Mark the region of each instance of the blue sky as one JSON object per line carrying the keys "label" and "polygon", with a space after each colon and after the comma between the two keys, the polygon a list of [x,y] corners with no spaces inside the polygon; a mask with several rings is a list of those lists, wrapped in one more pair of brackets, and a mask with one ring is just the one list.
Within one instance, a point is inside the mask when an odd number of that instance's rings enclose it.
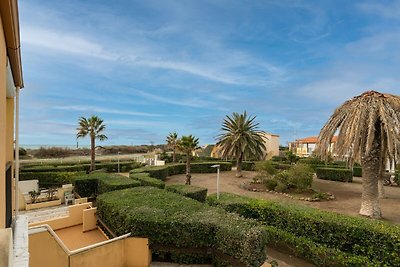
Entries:
{"label": "blue sky", "polygon": [[21,95],[21,144],[74,145],[78,117],[96,114],[105,120],[109,140],[103,145],[163,143],[168,132],[177,131],[180,135],[195,134],[202,144],[214,143],[225,114],[245,111],[256,116],[262,130],[281,135],[281,145],[293,139],[317,134],[335,108],[349,98],[369,89],[400,94],[400,1],[256,1],[207,0],[153,1],[85,1],[79,0],[59,1],[19,0],[23,69],[25,87]]}

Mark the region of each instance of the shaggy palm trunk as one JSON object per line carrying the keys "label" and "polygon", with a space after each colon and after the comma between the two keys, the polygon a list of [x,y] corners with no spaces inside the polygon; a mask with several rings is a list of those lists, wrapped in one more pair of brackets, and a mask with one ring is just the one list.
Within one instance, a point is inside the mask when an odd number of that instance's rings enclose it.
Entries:
{"label": "shaggy palm trunk", "polygon": [[185,184],[190,185],[191,183],[191,167],[190,163],[191,157],[189,153],[186,156],[186,180]]}
{"label": "shaggy palm trunk", "polygon": [[173,163],[176,163],[176,149],[174,146],[173,151]]}
{"label": "shaggy palm trunk", "polygon": [[375,135],[375,142],[369,154],[364,155],[361,160],[362,164],[363,187],[361,208],[359,213],[362,215],[374,218],[381,218],[381,213],[379,205],[378,180],[378,177],[381,176],[381,162],[380,125],[377,124]]}
{"label": "shaggy palm trunk", "polygon": [[95,137],[93,136],[91,136],[91,164],[90,171],[95,171],[96,168],[95,163]]}
{"label": "shaggy palm trunk", "polygon": [[236,177],[242,177],[242,166],[243,158],[243,154],[239,154],[241,155],[237,158],[237,162],[236,167],[237,165]]}

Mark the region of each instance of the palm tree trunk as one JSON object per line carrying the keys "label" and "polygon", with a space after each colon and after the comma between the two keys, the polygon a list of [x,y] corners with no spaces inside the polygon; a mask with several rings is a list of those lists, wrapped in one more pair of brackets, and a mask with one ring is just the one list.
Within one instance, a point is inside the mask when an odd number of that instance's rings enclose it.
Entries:
{"label": "palm tree trunk", "polygon": [[176,163],[176,149],[174,146],[173,151],[173,163]]}
{"label": "palm tree trunk", "polygon": [[237,165],[236,177],[242,177],[242,166],[243,158],[243,154],[242,152],[238,158],[237,157],[237,162],[236,167]]}
{"label": "palm tree trunk", "polygon": [[95,171],[96,168],[95,163],[95,137],[93,136],[91,136],[91,164],[90,171]]}
{"label": "palm tree trunk", "polygon": [[[371,150],[369,154],[362,157],[362,169],[363,187],[361,208],[359,213],[362,215],[375,218],[381,218],[381,213],[379,205],[378,180],[379,175],[380,177],[381,162],[380,157],[381,153],[380,142],[376,141]],[[378,138],[374,140],[380,140]]]}
{"label": "palm tree trunk", "polygon": [[191,164],[190,166],[191,157],[189,153],[187,153],[186,158],[186,180],[185,184],[190,185],[191,183]]}

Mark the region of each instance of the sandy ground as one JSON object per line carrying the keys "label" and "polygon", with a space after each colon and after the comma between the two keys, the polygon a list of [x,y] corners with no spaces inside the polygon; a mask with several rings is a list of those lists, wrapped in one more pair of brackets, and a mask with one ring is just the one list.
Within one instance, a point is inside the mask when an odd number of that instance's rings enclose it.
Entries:
{"label": "sandy ground", "polygon": [[[244,177],[236,179],[234,170],[229,172],[221,172],[220,177],[220,192],[228,192],[258,198],[277,200],[281,202],[295,203],[315,207],[321,209],[345,214],[355,216],[359,216],[358,214],[361,204],[362,182],[361,178],[355,177],[353,183],[346,183],[323,180],[314,178],[313,184],[313,188],[320,191],[333,193],[337,198],[331,201],[311,202],[303,201],[289,198],[280,194],[261,192],[252,192],[239,187],[240,183],[251,181],[257,172],[244,172]],[[400,209],[398,208],[400,203],[400,187],[395,187],[385,186],[386,198],[380,200],[380,204],[384,220],[398,224],[400,223]],[[208,194],[216,193],[216,174],[192,174],[192,184],[208,188]],[[185,174],[168,177],[166,181],[167,184],[183,184],[185,180]]]}

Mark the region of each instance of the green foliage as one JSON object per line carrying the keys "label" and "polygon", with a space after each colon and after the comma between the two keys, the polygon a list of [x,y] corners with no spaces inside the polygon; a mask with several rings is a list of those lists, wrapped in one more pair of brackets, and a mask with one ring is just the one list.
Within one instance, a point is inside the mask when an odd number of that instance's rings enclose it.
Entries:
{"label": "green foliage", "polygon": [[140,182],[142,186],[150,186],[162,189],[166,188],[165,187],[165,183],[162,181],[158,179],[150,177],[148,173],[130,173],[129,177]]}
{"label": "green foliage", "polygon": [[276,186],[275,187],[275,191],[278,192],[285,192],[288,188],[287,184],[280,181],[278,181]]}
{"label": "green foliage", "polygon": [[395,172],[394,182],[398,185],[400,186],[400,172],[398,171]]}
{"label": "green foliage", "polygon": [[295,164],[297,165],[293,165],[290,169],[286,171],[287,177],[287,183],[288,187],[291,187],[297,189],[295,190],[303,191],[307,189],[311,188],[313,177],[313,173],[312,169],[308,166],[303,164]]}
{"label": "green foliage", "polygon": [[277,166],[273,164],[272,161],[271,161],[265,160],[267,161],[261,161],[256,163],[255,165],[255,169],[259,172],[264,173],[268,175],[274,175],[277,173],[277,169],[274,167]]}
{"label": "green foliage", "polygon": [[352,182],[353,178],[353,172],[349,169],[328,168],[317,168],[316,170],[316,174],[319,179],[320,179],[345,182]]}
{"label": "green foliage", "polygon": [[[375,261],[379,262],[384,266],[400,266],[400,230],[399,226],[385,223],[364,218],[353,217],[302,206],[296,205],[281,204],[277,202],[265,200],[258,200],[226,193],[222,193],[218,202],[215,195],[209,196],[207,200],[211,205],[219,206],[231,212],[236,212],[245,217],[250,218],[254,218],[269,226],[271,226],[300,238],[305,237],[312,241],[336,250],[368,258],[371,261]],[[329,266],[347,266],[344,264],[341,265],[326,265]],[[354,264],[348,266],[365,266]]]}
{"label": "green foliage", "polygon": [[140,186],[141,184],[140,182],[121,175],[102,172],[94,172],[90,174],[81,175],[75,179],[75,189],[81,197],[91,197],[107,192],[127,188]]}
{"label": "green foliage", "polygon": [[[61,164],[56,166],[52,165],[46,165],[26,166],[21,168],[21,172],[87,172],[90,168],[90,164],[86,163],[80,164],[81,163],[74,164],[68,163],[72,165]],[[118,162],[103,162],[101,163],[96,163],[96,169],[104,169],[108,172],[118,172]],[[120,162],[120,172],[128,172],[133,169],[137,168],[142,167],[142,164],[135,161],[130,161],[126,162]]]}
{"label": "green foliage", "polygon": [[276,180],[272,179],[265,179],[262,181],[264,185],[265,185],[268,190],[273,190],[277,187],[278,183]]}
{"label": "green foliage", "polygon": [[74,172],[21,172],[20,175],[20,179],[21,181],[28,180],[39,180],[39,187],[42,188],[47,188],[57,186],[55,187],[60,187],[64,184],[66,184],[73,183],[75,176],[80,173]]}
{"label": "green foliage", "polygon": [[174,184],[176,185],[168,185],[165,190],[175,193],[177,193],[184,196],[201,202],[205,202],[206,201],[207,193],[207,188],[190,185]]}
{"label": "green foliage", "polygon": [[289,151],[286,152],[286,157],[290,164],[293,164],[297,162],[300,158],[293,153],[293,152],[289,150]]}
{"label": "green foliage", "polygon": [[242,164],[242,170],[245,171],[255,171],[256,169],[256,164],[254,162],[250,161],[243,161]]}
{"label": "green foliage", "polygon": [[362,177],[362,168],[359,166],[354,166],[353,169],[353,176],[358,177]]}
{"label": "green foliage", "polygon": [[271,160],[275,162],[284,162],[288,159],[286,157],[278,156],[272,156]]}
{"label": "green foliage", "polygon": [[[135,169],[130,172],[131,174],[138,173],[148,173],[150,177],[151,177],[165,181],[166,177],[173,175],[181,174],[185,173],[186,168],[185,164],[169,164],[171,165],[157,166],[151,166]],[[210,167],[213,165],[220,164],[220,171],[230,171],[232,167],[232,164],[228,162],[196,162],[191,164],[191,173],[215,173],[217,172],[216,168]]]}
{"label": "green foliage", "polygon": [[[219,208],[214,208],[194,200],[167,191],[149,187],[134,188],[111,192],[100,195],[97,200],[98,214],[103,221],[118,235],[130,233],[134,236],[149,238],[153,253],[165,253],[160,247],[168,250],[172,258],[179,261],[183,259],[185,263],[198,262],[201,255],[194,257],[189,253],[185,253],[184,249],[191,249],[195,253],[196,249],[206,248],[215,255],[217,251],[236,259],[246,266],[260,266],[265,260],[266,239],[265,230],[254,221],[242,218],[237,215],[228,213]],[[182,252],[178,253],[172,248],[180,248]],[[206,260],[210,260],[208,256],[204,256]]]}

